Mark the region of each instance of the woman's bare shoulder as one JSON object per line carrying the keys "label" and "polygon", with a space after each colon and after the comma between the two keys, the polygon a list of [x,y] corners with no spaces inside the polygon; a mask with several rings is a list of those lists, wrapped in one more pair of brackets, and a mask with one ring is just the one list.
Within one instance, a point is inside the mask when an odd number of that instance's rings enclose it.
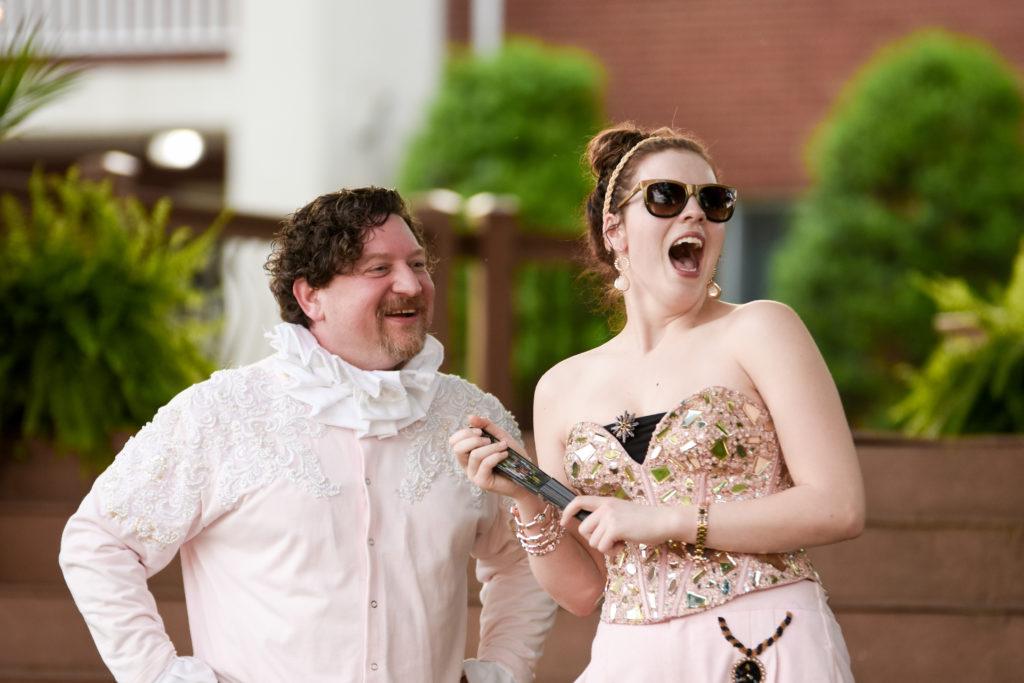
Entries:
{"label": "woman's bare shoulder", "polygon": [[537,383],[534,398],[534,425],[564,441],[570,427],[586,413],[587,397],[592,395],[596,387],[600,386],[600,369],[609,366],[610,353],[605,344],[564,359],[549,369]]}
{"label": "woman's bare shoulder", "polygon": [[781,302],[770,300],[757,300],[735,306],[722,320],[726,326],[727,337],[734,342],[755,346],[780,342],[790,343],[797,340],[805,342],[810,340],[809,334],[798,314],[789,306]]}
{"label": "woman's bare shoulder", "polygon": [[731,323],[736,324],[792,323],[800,321],[799,316],[791,307],[784,303],[778,301],[766,300],[756,300],[734,306],[728,316]]}

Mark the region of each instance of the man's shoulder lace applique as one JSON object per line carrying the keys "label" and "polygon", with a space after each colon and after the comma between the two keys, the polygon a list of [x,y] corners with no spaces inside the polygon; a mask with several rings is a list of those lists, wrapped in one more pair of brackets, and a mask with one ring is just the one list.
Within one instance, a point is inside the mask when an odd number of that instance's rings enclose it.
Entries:
{"label": "man's shoulder lace applique", "polygon": [[98,478],[94,489],[99,495],[99,505],[103,513],[117,521],[144,544],[161,548],[180,543],[199,507],[202,491],[209,483],[210,469],[200,449],[190,449],[184,439],[183,394],[161,409],[154,418],[129,440],[112,465]]}
{"label": "man's shoulder lace applique", "polygon": [[486,416],[517,438],[521,438],[519,427],[512,415],[501,404],[497,398],[458,376],[441,374],[438,391],[424,419],[399,432],[409,440],[406,474],[398,489],[400,497],[408,503],[416,503],[425,496],[434,480],[442,473],[455,478],[470,488],[476,506],[482,505],[482,490],[470,483],[455,458],[447,441],[452,433],[465,425],[467,416],[473,414]]}
{"label": "man's shoulder lace applique", "polygon": [[341,489],[327,479],[312,448],[312,442],[324,433],[324,426],[309,417],[307,407],[284,394],[265,369],[254,365],[215,373],[210,379],[185,390],[166,406],[128,442],[113,464],[96,481],[102,510],[137,535],[142,542],[162,547],[183,542],[202,506],[205,495],[214,497],[206,501],[227,510],[237,504],[242,495],[283,476],[316,498],[334,495]]}

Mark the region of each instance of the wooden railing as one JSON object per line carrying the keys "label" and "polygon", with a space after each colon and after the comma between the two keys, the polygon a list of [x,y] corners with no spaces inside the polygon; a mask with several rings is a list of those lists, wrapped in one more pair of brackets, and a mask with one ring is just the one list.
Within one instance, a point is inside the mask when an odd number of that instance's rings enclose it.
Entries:
{"label": "wooden railing", "polygon": [[[575,239],[522,231],[512,202],[505,199],[478,195],[470,205],[475,207],[464,220],[461,207],[447,207],[430,200],[430,194],[412,199],[413,213],[422,225],[436,263],[433,276],[437,292],[432,333],[451,351],[455,317],[449,305],[456,263],[469,260],[470,284],[467,305],[464,358],[457,360],[447,353],[444,370],[459,369],[470,380],[495,396],[527,427],[530,423],[530,396],[516,395],[511,364],[517,326],[514,305],[514,291],[517,271],[525,263],[572,264],[581,250]],[[234,212],[223,230],[225,236],[271,239],[280,225],[280,218]],[[217,219],[217,213],[208,209],[191,208],[181,203],[173,203],[170,226],[186,225],[202,231]],[[0,170],[0,192],[13,194],[23,201],[27,198],[28,173]],[[124,189],[148,204],[163,195],[158,189],[131,186]]]}

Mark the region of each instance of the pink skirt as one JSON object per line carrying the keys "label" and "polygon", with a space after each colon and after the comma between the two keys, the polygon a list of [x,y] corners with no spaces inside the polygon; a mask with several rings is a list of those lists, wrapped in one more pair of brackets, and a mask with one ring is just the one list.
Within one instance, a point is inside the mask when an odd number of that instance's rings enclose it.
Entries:
{"label": "pink skirt", "polygon": [[745,645],[752,648],[772,635],[789,610],[794,616],[782,637],[758,657],[766,669],[765,683],[812,683],[853,682],[849,657],[839,626],[826,602],[825,593],[819,584],[811,581],[801,581],[796,583],[751,593],[704,612],[649,625],[599,624],[592,647],[591,662],[576,682],[592,683],[634,681],[669,681],[683,683],[729,682],[732,666],[745,656],[727,642],[721,632],[717,617],[724,616],[734,636]]}

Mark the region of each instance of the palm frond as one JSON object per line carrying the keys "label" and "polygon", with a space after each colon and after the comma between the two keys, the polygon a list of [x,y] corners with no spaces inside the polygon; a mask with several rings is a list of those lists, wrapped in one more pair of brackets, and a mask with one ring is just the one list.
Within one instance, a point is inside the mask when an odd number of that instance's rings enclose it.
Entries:
{"label": "palm frond", "polygon": [[72,87],[82,74],[84,67],[66,60],[51,56],[45,45],[39,44],[40,24],[20,22],[0,47],[0,141],[10,137],[28,117]]}

